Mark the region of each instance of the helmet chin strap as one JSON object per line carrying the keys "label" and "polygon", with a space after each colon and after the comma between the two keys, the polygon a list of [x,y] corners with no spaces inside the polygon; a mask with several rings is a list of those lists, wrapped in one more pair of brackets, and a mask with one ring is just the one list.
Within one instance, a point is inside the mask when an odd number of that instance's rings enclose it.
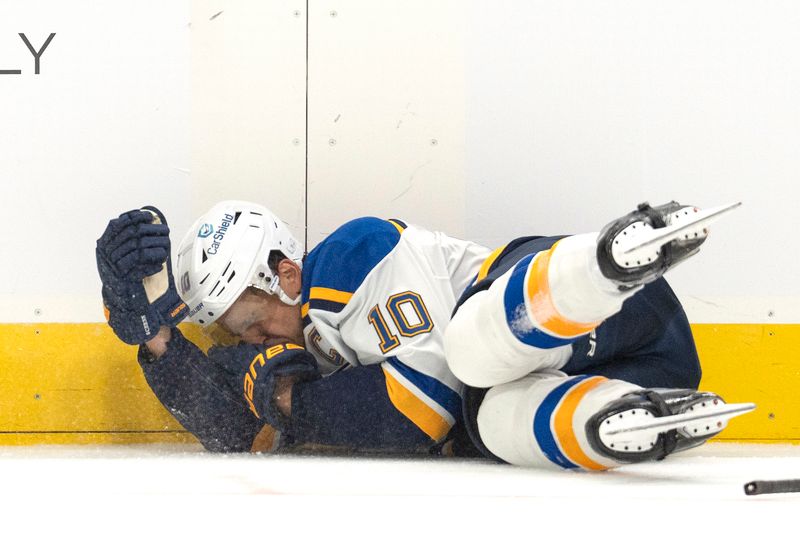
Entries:
{"label": "helmet chin strap", "polygon": [[278,295],[281,301],[289,305],[295,306],[300,304],[301,299],[300,295],[293,299],[289,298],[282,289]]}
{"label": "helmet chin strap", "polygon": [[281,301],[286,304],[294,306],[299,304],[301,299],[301,295],[299,295],[293,299],[291,298],[284,292],[279,283],[279,278],[276,274],[272,279],[269,285],[267,292],[273,295],[278,296]]}

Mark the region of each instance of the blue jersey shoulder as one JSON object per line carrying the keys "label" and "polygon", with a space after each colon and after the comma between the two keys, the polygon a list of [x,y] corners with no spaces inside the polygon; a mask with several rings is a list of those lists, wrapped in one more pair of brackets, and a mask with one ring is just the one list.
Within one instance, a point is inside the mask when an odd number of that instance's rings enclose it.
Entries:
{"label": "blue jersey shoulder", "polygon": [[305,260],[303,266],[302,299],[305,316],[309,309],[341,310],[372,269],[388,255],[396,246],[406,225],[398,220],[384,220],[373,217],[364,217],[350,221],[336,230],[311,251]]}

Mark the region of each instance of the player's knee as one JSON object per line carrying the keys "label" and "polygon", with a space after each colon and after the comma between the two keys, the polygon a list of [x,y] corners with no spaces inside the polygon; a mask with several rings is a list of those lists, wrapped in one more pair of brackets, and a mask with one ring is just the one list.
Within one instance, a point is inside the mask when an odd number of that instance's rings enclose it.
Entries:
{"label": "player's knee", "polygon": [[476,294],[464,303],[448,325],[444,337],[444,346],[445,356],[449,367],[456,377],[463,382],[474,387],[486,387],[509,381],[509,368],[502,360],[502,353],[505,349],[503,342],[498,340],[494,328],[489,291],[484,291]]}
{"label": "player's knee", "polygon": [[460,381],[475,387],[488,387],[512,381],[544,368],[560,368],[571,354],[571,345],[566,345],[545,349],[530,346],[519,341],[510,330],[505,316],[502,286],[496,283],[487,290],[475,294],[461,306],[445,331],[444,340],[445,355],[449,368]]}

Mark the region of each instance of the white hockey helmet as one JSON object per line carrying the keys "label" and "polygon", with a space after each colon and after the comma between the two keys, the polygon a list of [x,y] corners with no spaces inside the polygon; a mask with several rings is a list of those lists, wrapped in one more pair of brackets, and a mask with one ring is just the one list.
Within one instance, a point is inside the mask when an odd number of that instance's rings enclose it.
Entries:
{"label": "white hockey helmet", "polygon": [[254,203],[239,201],[225,201],[216,205],[196,221],[181,242],[177,255],[177,274],[176,285],[181,297],[190,309],[190,320],[204,326],[210,326],[234,303],[247,287],[256,287],[269,294],[278,296],[285,304],[296,305],[300,298],[290,299],[279,286],[277,273],[268,268],[268,259],[272,251],[279,251],[298,265],[302,265],[303,247],[299,241],[292,236],[285,224],[266,208]]}

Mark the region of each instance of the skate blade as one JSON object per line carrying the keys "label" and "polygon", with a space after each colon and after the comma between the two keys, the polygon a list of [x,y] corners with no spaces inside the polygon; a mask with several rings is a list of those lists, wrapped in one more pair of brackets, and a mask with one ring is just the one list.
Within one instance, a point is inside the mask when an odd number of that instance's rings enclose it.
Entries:
{"label": "skate blade", "polygon": [[727,421],[735,417],[754,410],[756,406],[754,403],[737,403],[735,404],[722,404],[716,408],[697,413],[688,412],[662,417],[650,418],[645,422],[632,424],[602,432],[606,435],[611,436],[624,433],[631,433],[656,430],[658,433],[681,428],[692,422],[703,420]]}
{"label": "skate blade", "polygon": [[689,219],[676,225],[672,225],[654,230],[648,235],[646,240],[632,243],[618,252],[621,254],[628,254],[643,248],[660,246],[669,242],[684,233],[705,227],[725,214],[741,206],[743,202],[737,202],[729,204],[701,210]]}

